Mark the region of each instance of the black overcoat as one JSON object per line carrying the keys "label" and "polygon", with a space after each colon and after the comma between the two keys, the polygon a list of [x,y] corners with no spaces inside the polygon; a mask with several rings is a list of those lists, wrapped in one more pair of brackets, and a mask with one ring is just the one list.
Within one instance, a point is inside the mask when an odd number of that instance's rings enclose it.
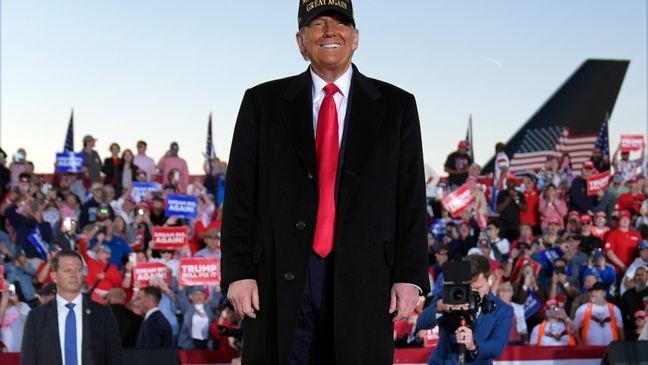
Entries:
{"label": "black overcoat", "polygon": [[[388,313],[391,285],[397,282],[413,283],[428,292],[425,195],[422,151],[419,120],[414,96],[390,84],[365,77],[354,67],[337,183],[336,208],[336,238],[333,252],[335,265],[333,276],[335,352],[338,364],[393,364],[393,335],[392,316]],[[311,73],[307,71],[299,75],[262,84],[246,91],[239,112],[233,137],[227,176],[222,229],[222,278],[224,287],[239,279],[256,279],[260,294],[260,309],[256,319],[244,319],[244,364],[287,364],[301,296],[311,253],[318,205],[317,167],[313,126]]]}

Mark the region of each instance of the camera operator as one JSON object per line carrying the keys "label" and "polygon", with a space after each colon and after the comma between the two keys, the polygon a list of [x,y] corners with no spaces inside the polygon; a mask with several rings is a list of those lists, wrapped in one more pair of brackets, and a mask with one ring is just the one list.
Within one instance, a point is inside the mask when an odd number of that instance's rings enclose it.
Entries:
{"label": "camera operator", "polygon": [[[466,353],[466,361],[475,364],[492,364],[492,360],[501,354],[508,340],[514,316],[512,307],[505,303],[490,291],[490,287],[487,279],[490,274],[490,267],[488,259],[480,255],[468,255],[465,261],[469,262],[471,279],[470,286],[471,290],[477,294],[481,300],[474,314],[475,321],[472,325],[461,325],[461,318],[469,309],[470,304],[454,305],[444,304],[442,299],[428,307],[421,316],[417,325],[418,329],[432,328],[425,325],[434,324],[433,315],[435,309],[440,316],[439,320],[440,328],[440,340],[428,363],[429,364],[455,364],[459,362],[460,345],[465,345]],[[489,306],[490,311],[483,310]],[[484,302],[491,305],[485,306]]]}

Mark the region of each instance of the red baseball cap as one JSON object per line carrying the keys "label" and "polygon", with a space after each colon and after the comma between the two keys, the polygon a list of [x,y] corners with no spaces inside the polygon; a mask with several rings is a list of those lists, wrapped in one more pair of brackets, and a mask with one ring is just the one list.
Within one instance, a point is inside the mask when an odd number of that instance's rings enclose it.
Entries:
{"label": "red baseball cap", "polygon": [[554,217],[550,217],[547,221],[547,222],[549,225],[553,224],[560,225],[560,220],[558,218]]}
{"label": "red baseball cap", "polygon": [[595,217],[601,217],[606,218],[606,213],[602,211],[597,212],[595,213]]}
{"label": "red baseball cap", "polygon": [[587,214],[584,214],[580,216],[580,222],[583,223],[591,223],[592,221],[592,220],[591,216]]}
{"label": "red baseball cap", "polygon": [[458,143],[458,148],[468,148],[469,144],[467,141],[463,140]]}
{"label": "red baseball cap", "polygon": [[573,210],[568,213],[568,219],[571,219],[575,217],[580,219],[580,215],[582,215],[577,211]]}
{"label": "red baseball cap", "polygon": [[629,210],[622,210],[620,211],[619,212],[619,219],[626,218],[631,218],[631,214]]}
{"label": "red baseball cap", "polygon": [[634,313],[634,318],[646,318],[647,314],[646,311],[642,310],[639,310]]}

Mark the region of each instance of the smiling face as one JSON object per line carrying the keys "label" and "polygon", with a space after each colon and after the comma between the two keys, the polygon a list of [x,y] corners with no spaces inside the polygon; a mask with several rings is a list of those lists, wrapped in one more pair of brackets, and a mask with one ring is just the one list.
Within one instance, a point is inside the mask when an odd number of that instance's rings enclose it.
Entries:
{"label": "smiling face", "polygon": [[332,13],[326,14],[316,18],[298,32],[296,38],[300,51],[304,57],[310,60],[313,71],[327,81],[331,82],[341,75],[350,67],[352,55],[357,48],[359,39],[358,31],[343,16]]}

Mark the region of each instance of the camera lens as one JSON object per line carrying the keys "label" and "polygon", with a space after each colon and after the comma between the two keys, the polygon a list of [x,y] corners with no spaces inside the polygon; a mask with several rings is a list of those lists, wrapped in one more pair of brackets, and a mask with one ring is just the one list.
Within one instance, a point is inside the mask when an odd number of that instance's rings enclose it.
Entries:
{"label": "camera lens", "polygon": [[460,287],[456,287],[452,289],[450,293],[450,298],[452,298],[454,302],[465,302],[467,297],[464,288]]}

